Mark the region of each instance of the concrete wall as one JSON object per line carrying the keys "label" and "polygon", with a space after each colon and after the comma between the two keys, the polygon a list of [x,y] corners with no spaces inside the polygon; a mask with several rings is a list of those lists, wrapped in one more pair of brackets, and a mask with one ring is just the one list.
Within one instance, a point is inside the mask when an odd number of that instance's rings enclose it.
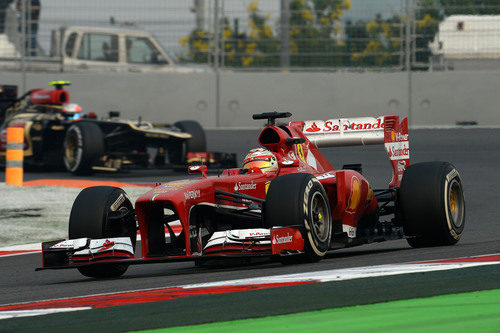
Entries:
{"label": "concrete wall", "polygon": [[[243,127],[261,125],[250,119],[253,113],[266,112],[275,110],[293,112],[293,120],[318,119],[358,116],[375,116],[385,114],[407,115],[407,73],[236,73],[226,72],[221,74],[220,120],[223,127]],[[195,119],[207,127],[214,127],[216,123],[216,90],[214,73],[179,74],[175,73],[158,74],[124,73],[27,73],[27,89],[46,87],[49,80],[70,80],[73,84],[69,89],[72,95],[72,101],[79,103],[88,111],[93,111],[103,116],[110,110],[120,110],[125,118],[136,118],[140,115],[143,119],[158,122],[172,122],[183,119]],[[412,125],[455,125],[457,121],[476,121],[480,125],[500,125],[500,71],[439,72],[413,72],[413,111],[411,117]],[[21,73],[0,72],[0,83],[21,85]]]}

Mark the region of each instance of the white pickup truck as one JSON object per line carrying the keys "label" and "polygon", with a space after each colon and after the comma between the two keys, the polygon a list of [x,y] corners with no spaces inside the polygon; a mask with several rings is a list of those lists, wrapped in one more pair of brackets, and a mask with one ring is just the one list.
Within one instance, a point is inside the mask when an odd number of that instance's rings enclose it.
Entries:
{"label": "white pickup truck", "polygon": [[48,57],[30,57],[27,61],[27,68],[35,70],[79,71],[96,70],[103,70],[121,72],[203,72],[210,71],[209,66],[182,65],[178,63],[175,56],[162,47],[160,43],[148,32],[129,28],[115,27],[105,27],[71,26],[52,30],[50,50]]}

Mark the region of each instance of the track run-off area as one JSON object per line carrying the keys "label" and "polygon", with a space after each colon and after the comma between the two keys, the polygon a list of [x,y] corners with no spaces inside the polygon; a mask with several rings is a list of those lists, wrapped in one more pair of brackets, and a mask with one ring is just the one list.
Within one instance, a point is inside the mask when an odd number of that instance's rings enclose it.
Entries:
{"label": "track run-off area", "polygon": [[[36,241],[17,242],[8,247],[0,246],[0,319],[0,331],[134,331],[202,324],[176,329],[183,331],[308,331],[330,330],[333,326],[336,332],[363,331],[384,332],[388,330],[457,332],[464,331],[496,332],[500,326],[500,227],[495,203],[500,202],[498,166],[500,162],[500,129],[459,129],[410,130],[410,155],[412,163],[435,160],[449,161],[457,167],[463,180],[466,203],[466,225],[463,237],[456,246],[413,249],[403,240],[374,244],[331,252],[321,262],[301,265],[286,265],[267,260],[216,263],[196,268],[192,262],[131,266],[122,278],[99,281],[81,276],[76,270],[33,271],[42,264],[39,252],[21,254],[23,251],[38,251]],[[390,176],[390,166],[382,146],[326,149],[323,153],[337,169],[344,164],[363,163],[363,173],[376,189],[387,186]],[[255,147],[258,130],[232,131],[207,131],[209,150],[220,150],[239,153],[239,161],[248,150]],[[147,170],[113,174],[97,174],[84,181],[111,181],[139,185],[185,178],[187,174],[158,170]],[[25,173],[25,181],[44,179],[73,179],[71,175],[60,172],[32,172]],[[51,228],[51,219],[38,214],[37,218]],[[36,208],[36,201],[31,198],[24,208]],[[37,196],[43,196],[44,187],[36,186]],[[9,197],[9,191],[2,186],[2,198]],[[28,248],[15,246],[27,243],[36,243]],[[70,205],[62,208],[69,216]],[[62,195],[72,196],[77,190]],[[139,192],[148,189],[137,187]],[[0,206],[0,211],[10,207]]]}

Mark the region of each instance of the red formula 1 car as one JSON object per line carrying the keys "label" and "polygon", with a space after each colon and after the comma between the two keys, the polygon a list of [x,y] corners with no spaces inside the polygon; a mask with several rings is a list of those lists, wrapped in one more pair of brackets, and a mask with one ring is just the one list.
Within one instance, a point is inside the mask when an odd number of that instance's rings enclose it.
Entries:
{"label": "red formula 1 car", "polygon": [[[225,170],[219,177],[206,177],[206,165],[189,166],[189,173],[198,173],[200,177],[158,185],[140,197],[134,207],[122,189],[111,187],[92,187],[83,190],[74,202],[69,222],[69,239],[43,243],[43,269],[60,268],[77,268],[84,275],[97,278],[121,276],[130,264],[191,260],[202,261],[206,259],[248,256],[274,256],[284,262],[316,261],[322,258],[328,250],[405,237],[411,246],[417,247],[455,244],[461,237],[465,220],[465,204],[460,176],[454,166],[446,162],[429,162],[409,165],[409,147],[407,118],[399,122],[398,116],[371,117],[320,121],[291,122],[287,125],[275,125],[276,118],[290,117],[289,113],[274,113],[255,114],[253,119],[267,119],[267,125],[260,134],[258,141],[263,148],[253,149],[245,158],[243,167]],[[319,151],[320,147],[356,145],[384,144],[393,169],[393,178],[386,189],[374,189],[356,168],[335,170]],[[137,228],[141,238],[142,257],[135,258]]]}

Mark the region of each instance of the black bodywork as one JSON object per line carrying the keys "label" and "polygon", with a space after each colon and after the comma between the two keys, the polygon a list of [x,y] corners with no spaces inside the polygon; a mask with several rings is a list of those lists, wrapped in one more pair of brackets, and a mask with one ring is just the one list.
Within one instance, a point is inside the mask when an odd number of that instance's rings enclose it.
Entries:
{"label": "black bodywork", "polygon": [[[110,111],[107,119],[98,119],[94,113],[82,114],[76,119],[74,114],[69,114],[63,110],[63,104],[69,101],[69,93],[63,89],[55,90],[32,90],[17,98],[17,86],[0,86],[0,161],[5,161],[6,139],[6,127],[24,127],[25,132],[24,155],[25,166],[56,168],[64,168],[76,174],[87,174],[96,171],[115,171],[131,168],[164,168],[184,169],[188,162],[200,162],[214,168],[228,168],[236,166],[236,155],[223,153],[206,153],[205,134],[202,127],[194,121],[182,121],[171,125],[153,126],[150,122],[121,120],[118,111]],[[91,132],[90,142],[84,144],[98,147],[83,147],[83,156],[91,160],[89,167],[72,170],[67,164],[68,156],[77,154],[71,152],[71,135],[67,135],[76,127],[85,128],[98,126],[98,131]],[[64,92],[68,96],[62,96],[60,101],[46,103],[34,102],[33,94],[38,92]],[[79,138],[74,138],[75,146]]]}

